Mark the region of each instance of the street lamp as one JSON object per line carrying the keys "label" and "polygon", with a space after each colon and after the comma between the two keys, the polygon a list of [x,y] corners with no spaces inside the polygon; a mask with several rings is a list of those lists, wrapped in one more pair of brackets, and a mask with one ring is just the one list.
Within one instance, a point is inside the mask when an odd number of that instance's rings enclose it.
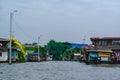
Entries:
{"label": "street lamp", "polygon": [[38,36],[38,61],[40,61],[40,56],[39,55],[40,53],[39,48],[39,44],[40,36]]}
{"label": "street lamp", "polygon": [[14,13],[18,11],[16,10],[12,11],[14,12],[10,12],[10,47],[9,60],[10,65],[12,63],[11,58],[12,46],[12,21]]}

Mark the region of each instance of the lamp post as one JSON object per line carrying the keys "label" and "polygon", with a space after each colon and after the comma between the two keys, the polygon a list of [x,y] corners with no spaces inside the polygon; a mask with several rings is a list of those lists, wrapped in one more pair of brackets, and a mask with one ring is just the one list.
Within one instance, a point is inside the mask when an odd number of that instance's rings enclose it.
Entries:
{"label": "lamp post", "polygon": [[12,62],[11,58],[12,46],[12,21],[14,13],[18,11],[16,10],[14,10],[14,11],[10,13],[10,46],[9,59],[9,64],[13,63]]}
{"label": "lamp post", "polygon": [[38,36],[38,61],[40,61],[40,56],[39,55],[40,53],[39,48],[39,44],[40,36]]}

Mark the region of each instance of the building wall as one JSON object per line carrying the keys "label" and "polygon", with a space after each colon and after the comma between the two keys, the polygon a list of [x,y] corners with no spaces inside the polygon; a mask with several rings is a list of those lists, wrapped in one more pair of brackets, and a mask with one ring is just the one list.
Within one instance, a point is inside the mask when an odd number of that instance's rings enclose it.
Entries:
{"label": "building wall", "polygon": [[7,61],[8,59],[8,53],[6,52],[1,52],[2,54],[0,57],[0,61]]}

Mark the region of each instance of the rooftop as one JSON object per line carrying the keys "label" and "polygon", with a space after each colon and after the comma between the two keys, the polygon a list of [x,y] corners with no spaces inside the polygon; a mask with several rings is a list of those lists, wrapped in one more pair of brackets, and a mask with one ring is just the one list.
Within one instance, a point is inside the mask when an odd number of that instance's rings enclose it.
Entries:
{"label": "rooftop", "polygon": [[9,40],[4,38],[0,38],[0,41],[4,41],[8,42]]}
{"label": "rooftop", "polygon": [[104,39],[109,40],[114,40],[112,39],[116,40],[120,40],[120,37],[91,37],[90,40],[98,40],[102,39],[106,40]]}
{"label": "rooftop", "polygon": [[74,47],[87,47],[89,45],[87,44],[82,44],[72,43],[71,46]]}

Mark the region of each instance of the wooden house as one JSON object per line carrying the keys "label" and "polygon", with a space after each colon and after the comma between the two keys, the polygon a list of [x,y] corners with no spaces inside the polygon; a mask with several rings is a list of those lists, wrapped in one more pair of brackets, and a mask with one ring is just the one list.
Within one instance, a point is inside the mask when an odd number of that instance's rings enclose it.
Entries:
{"label": "wooden house", "polygon": [[114,52],[116,57],[117,57],[117,62],[120,62],[120,37],[101,37],[103,38],[95,37],[91,37],[90,40],[92,41],[92,45],[95,46],[91,49],[98,50],[110,50]]}

